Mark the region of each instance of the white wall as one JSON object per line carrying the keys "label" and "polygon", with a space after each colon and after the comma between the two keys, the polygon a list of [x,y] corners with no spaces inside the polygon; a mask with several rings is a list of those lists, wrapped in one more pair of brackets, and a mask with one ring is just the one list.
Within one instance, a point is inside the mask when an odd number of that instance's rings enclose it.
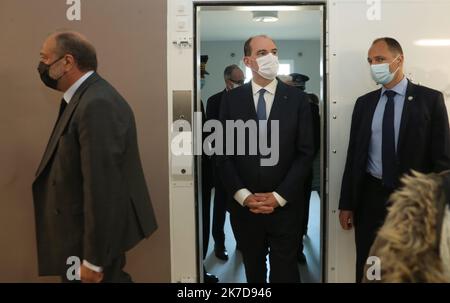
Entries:
{"label": "white wall", "polygon": [[[184,161],[183,156],[175,156],[170,151],[169,156],[170,175],[170,225],[171,247],[171,282],[195,282],[198,278],[197,272],[198,266],[197,260],[196,219],[196,205],[195,198],[194,177],[192,173],[188,173],[182,176],[176,173],[180,161],[189,163],[187,171],[191,171],[193,167],[193,158]],[[183,47],[174,46],[174,41],[184,40],[184,38],[192,38],[193,34],[192,25],[192,13],[193,9],[192,0],[179,0],[177,1],[167,1],[167,9],[168,13],[167,22],[167,92],[168,112],[168,146],[171,151],[172,132],[173,110],[173,91],[181,90],[194,91],[193,87],[195,72],[193,68],[193,46]],[[188,23],[186,30],[179,30],[177,25],[180,21]]]}
{"label": "white wall", "polygon": [[[201,54],[210,56],[205,69],[211,74],[206,76],[206,83],[202,93],[202,99],[205,103],[209,97],[218,92],[224,89],[223,71],[225,67],[231,64],[237,64],[243,68],[244,66],[242,62],[244,41],[206,41],[201,43]],[[279,60],[294,60],[294,72],[307,75],[311,78],[306,84],[306,90],[320,96],[320,40],[314,40],[292,41],[286,40],[276,41],[279,52]],[[300,51],[303,55],[301,57],[297,56]],[[230,56],[234,53],[234,57]]]}

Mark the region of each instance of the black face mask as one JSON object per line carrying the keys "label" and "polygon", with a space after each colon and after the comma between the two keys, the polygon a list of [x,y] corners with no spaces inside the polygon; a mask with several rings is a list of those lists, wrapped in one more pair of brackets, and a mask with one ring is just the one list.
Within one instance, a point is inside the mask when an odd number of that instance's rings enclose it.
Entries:
{"label": "black face mask", "polygon": [[65,57],[63,56],[61,57],[50,64],[46,64],[41,61],[39,64],[37,69],[40,75],[40,77],[42,81],[46,86],[51,88],[57,90],[58,80],[64,76],[64,74],[59,77],[58,79],[54,79],[50,77],[49,72],[50,67],[57,62],[63,58]]}

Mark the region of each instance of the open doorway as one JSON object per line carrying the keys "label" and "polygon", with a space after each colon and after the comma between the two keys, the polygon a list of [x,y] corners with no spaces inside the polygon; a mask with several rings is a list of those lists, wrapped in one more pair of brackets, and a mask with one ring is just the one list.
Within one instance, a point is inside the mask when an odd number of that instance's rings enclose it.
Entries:
{"label": "open doorway", "polygon": [[[302,240],[299,244],[299,269],[302,282],[323,282],[323,245],[324,221],[323,217],[325,202],[323,191],[324,177],[324,156],[325,151],[324,130],[326,108],[325,93],[325,64],[324,57],[325,33],[324,29],[325,11],[325,3],[276,5],[210,4],[203,3],[194,5],[195,19],[195,50],[194,54],[196,71],[196,99],[195,110],[207,113],[208,103],[212,96],[224,90],[226,85],[224,74],[225,68],[234,65],[242,71],[243,79],[230,79],[236,83],[242,80],[246,82],[251,81],[251,73],[242,61],[244,41],[249,37],[262,34],[268,35],[275,41],[279,50],[278,54],[280,66],[277,79],[291,85],[304,86],[304,91],[310,95],[312,109],[316,106],[319,126],[316,132],[320,148],[314,158],[309,190],[309,197],[304,209],[305,214]],[[197,172],[198,226],[200,277],[204,278],[204,270],[216,276],[220,282],[246,282],[245,271],[241,253],[238,249],[228,213],[223,205],[218,207],[217,191],[214,185],[214,177],[207,172],[212,165],[205,157],[197,157]],[[227,259],[223,254],[222,248],[226,249]],[[202,241],[206,231],[207,239]],[[269,261],[266,263],[270,272]]]}

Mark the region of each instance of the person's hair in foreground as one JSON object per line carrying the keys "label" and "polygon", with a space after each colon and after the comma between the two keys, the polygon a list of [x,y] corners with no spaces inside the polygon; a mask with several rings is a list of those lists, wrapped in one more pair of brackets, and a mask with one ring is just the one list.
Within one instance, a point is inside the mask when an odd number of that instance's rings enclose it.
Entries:
{"label": "person's hair in foreground", "polygon": [[[450,192],[450,171],[441,173],[425,175],[414,171],[411,176],[406,176],[402,178],[403,187],[391,195],[390,200],[392,204],[388,210],[388,215],[383,226],[379,231],[376,239],[371,249],[369,256],[375,256],[381,259],[381,280],[368,281],[367,275],[362,282],[429,282],[433,283],[450,282],[450,212],[449,208]],[[365,274],[369,269],[371,265],[366,265]]]}

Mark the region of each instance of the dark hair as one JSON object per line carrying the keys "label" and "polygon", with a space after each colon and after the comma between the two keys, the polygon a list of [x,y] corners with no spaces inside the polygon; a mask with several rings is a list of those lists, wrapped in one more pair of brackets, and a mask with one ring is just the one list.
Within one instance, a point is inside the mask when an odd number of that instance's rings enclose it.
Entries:
{"label": "dark hair", "polygon": [[270,39],[273,41],[273,39],[266,35],[256,35],[258,36],[253,36],[247,39],[244,45],[244,56],[250,56],[252,52],[252,50],[250,44],[253,39],[257,37],[262,37]]}
{"label": "dark hair", "polygon": [[76,33],[70,32],[64,32],[56,34],[55,38],[57,46],[57,52],[59,56],[63,56],[65,54],[71,54],[74,58],[78,67],[82,71],[97,70],[97,60],[96,51],[93,45]]}
{"label": "dark hair", "polygon": [[232,73],[235,69],[239,69],[239,66],[235,65],[237,64],[234,64],[227,66],[224,71],[224,78],[225,80],[229,80],[231,79],[231,75]]}
{"label": "dark hair", "polygon": [[388,37],[383,37],[381,38],[375,39],[372,44],[373,45],[379,42],[380,42],[384,41],[387,45],[390,51],[393,53],[399,55],[397,54],[403,55],[403,50],[400,44],[396,39]]}

